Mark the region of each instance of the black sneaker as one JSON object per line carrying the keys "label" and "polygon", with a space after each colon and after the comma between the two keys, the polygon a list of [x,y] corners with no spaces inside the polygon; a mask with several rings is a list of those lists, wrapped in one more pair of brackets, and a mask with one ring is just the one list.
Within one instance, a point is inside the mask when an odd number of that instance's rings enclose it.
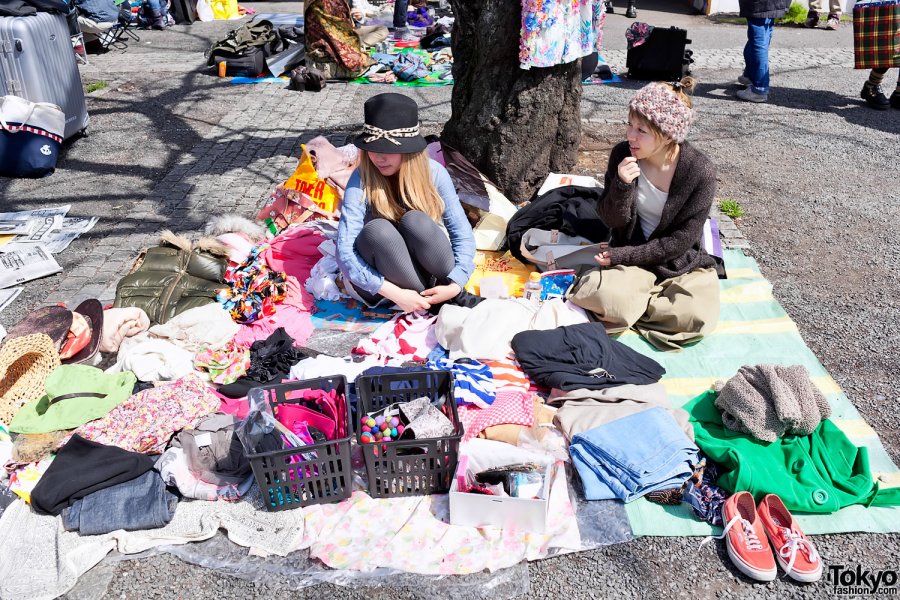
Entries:
{"label": "black sneaker", "polygon": [[625,15],[628,18],[632,19],[636,18],[637,14],[635,6],[633,3],[628,3]]}
{"label": "black sneaker", "polygon": [[891,106],[891,102],[884,94],[879,86],[874,86],[866,83],[861,92],[861,98],[871,107],[878,110],[886,110]]}
{"label": "black sneaker", "polygon": [[896,91],[891,94],[890,100],[890,104],[892,108],[896,109],[900,109],[900,91]]}

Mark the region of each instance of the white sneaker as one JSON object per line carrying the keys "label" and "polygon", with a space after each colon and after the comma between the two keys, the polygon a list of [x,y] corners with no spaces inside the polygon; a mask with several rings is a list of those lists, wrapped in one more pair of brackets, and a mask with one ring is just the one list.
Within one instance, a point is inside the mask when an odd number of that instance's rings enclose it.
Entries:
{"label": "white sneaker", "polygon": [[748,86],[752,85],[752,81],[747,77],[742,75],[737,78],[737,82],[739,85]]}
{"label": "white sneaker", "polygon": [[407,27],[401,28],[395,28],[392,33],[391,39],[395,41],[416,41],[420,38],[414,35],[413,35]]}
{"label": "white sneaker", "polygon": [[762,103],[766,102],[768,98],[768,94],[761,94],[755,93],[750,87],[743,89],[736,92],[735,96],[740,99],[746,101],[756,103]]}

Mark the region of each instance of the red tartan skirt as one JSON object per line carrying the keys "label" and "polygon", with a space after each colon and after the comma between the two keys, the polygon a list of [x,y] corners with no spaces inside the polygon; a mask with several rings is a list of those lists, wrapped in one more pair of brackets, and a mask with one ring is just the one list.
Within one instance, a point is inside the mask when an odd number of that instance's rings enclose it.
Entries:
{"label": "red tartan skirt", "polygon": [[866,2],[860,2],[855,5],[853,11],[855,63],[855,69],[889,68],[900,67],[900,0],[875,0]]}

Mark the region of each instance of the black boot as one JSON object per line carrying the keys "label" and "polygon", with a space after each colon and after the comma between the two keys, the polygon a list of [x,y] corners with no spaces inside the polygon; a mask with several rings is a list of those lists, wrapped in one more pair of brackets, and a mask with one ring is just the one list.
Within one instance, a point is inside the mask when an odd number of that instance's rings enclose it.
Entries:
{"label": "black boot", "polygon": [[632,19],[636,18],[637,14],[635,6],[634,0],[629,0],[626,11],[625,16]]}
{"label": "black boot", "polygon": [[606,12],[609,14],[614,14],[614,8],[611,0],[606,0],[605,5]]}
{"label": "black boot", "polygon": [[151,17],[151,28],[155,30],[161,30],[165,29],[165,21],[162,13],[153,11]]}
{"label": "black boot", "polygon": [[871,107],[878,110],[886,110],[890,108],[891,102],[884,94],[879,86],[866,82],[861,92],[861,98]]}
{"label": "black boot", "polygon": [[476,306],[484,300],[485,298],[472,294],[464,289],[456,296],[447,302],[462,307],[472,308]]}

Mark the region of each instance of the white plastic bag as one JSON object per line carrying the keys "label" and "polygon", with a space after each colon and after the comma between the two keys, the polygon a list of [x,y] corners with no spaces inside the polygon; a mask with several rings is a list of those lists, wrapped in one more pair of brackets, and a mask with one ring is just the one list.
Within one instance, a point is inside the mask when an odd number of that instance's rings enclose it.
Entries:
{"label": "white plastic bag", "polygon": [[196,7],[198,17],[200,21],[207,22],[215,20],[215,18],[210,0],[198,0]]}

